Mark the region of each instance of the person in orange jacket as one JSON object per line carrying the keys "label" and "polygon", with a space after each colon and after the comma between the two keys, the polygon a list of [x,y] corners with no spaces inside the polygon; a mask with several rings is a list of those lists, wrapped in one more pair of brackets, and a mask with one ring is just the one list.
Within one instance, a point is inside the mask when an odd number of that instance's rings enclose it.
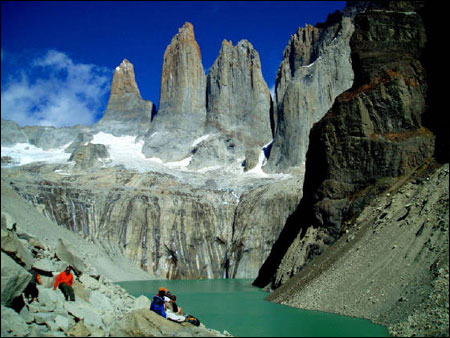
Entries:
{"label": "person in orange jacket", "polygon": [[74,277],[72,273],[71,274],[71,269],[69,265],[66,269],[57,276],[54,286],[55,291],[57,287],[61,290],[65,297],[66,301],[70,298],[71,301],[75,301],[75,297],[73,288],[72,286],[74,281]]}

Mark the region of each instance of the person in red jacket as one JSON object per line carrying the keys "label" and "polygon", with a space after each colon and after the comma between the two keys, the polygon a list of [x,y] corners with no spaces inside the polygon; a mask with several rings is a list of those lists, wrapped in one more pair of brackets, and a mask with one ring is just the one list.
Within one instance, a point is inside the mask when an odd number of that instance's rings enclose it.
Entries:
{"label": "person in red jacket", "polygon": [[72,273],[71,274],[71,269],[69,265],[66,269],[57,276],[54,286],[55,291],[57,287],[61,290],[65,297],[66,301],[70,298],[71,301],[75,301],[75,297],[73,288],[72,286],[74,281],[74,277]]}

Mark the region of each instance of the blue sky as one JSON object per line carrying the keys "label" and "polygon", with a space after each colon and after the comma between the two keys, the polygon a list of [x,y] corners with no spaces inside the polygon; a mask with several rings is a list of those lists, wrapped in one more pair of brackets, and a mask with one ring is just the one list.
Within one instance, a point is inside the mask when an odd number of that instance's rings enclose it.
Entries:
{"label": "blue sky", "polygon": [[325,21],[329,13],[345,8],[345,2],[321,1],[115,1],[60,1],[37,2],[21,1],[1,1],[1,115],[3,119],[11,119],[22,125],[51,125],[59,127],[77,124],[92,124],[102,117],[107,104],[114,69],[126,58],[134,64],[137,83],[144,99],[151,100],[158,106],[159,100],[163,55],[172,38],[186,21],[192,22],[202,54],[203,65],[207,73],[217,57],[223,40],[232,40],[234,45],[242,39],[248,39],[260,53],[263,75],[269,87],[273,87],[283,52],[290,38],[300,27]]}

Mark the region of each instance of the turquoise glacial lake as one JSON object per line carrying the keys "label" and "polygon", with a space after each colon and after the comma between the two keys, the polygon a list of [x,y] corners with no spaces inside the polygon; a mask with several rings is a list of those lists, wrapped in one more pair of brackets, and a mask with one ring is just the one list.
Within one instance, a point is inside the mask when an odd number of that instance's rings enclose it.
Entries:
{"label": "turquoise glacial lake", "polygon": [[134,296],[144,295],[152,299],[160,287],[165,287],[177,296],[177,304],[183,308],[184,312],[196,316],[205,326],[222,332],[225,330],[234,336],[241,337],[390,337],[387,329],[383,326],[374,324],[368,320],[315,311],[294,308],[266,301],[268,293],[251,285],[252,279],[216,279],[214,280],[193,280],[131,281],[117,283]]}

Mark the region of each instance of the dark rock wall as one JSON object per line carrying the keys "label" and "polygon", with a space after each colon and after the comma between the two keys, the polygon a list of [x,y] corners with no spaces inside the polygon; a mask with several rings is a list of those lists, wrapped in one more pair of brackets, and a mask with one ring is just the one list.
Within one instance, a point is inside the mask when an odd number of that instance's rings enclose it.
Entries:
{"label": "dark rock wall", "polygon": [[339,96],[332,107],[322,120],[315,124],[310,133],[310,144],[307,155],[305,181],[302,200],[297,210],[292,216],[255,282],[260,287],[276,280],[276,272],[291,275],[301,267],[297,266],[284,267],[278,264],[298,234],[300,240],[308,233],[314,232],[315,239],[304,242],[310,249],[300,248],[300,254],[313,256],[341,236],[345,228],[376,195],[390,187],[397,179],[410,173],[434,155],[435,135],[422,125],[422,118],[426,111],[427,79],[420,57],[426,42],[426,31],[419,11],[423,4],[419,3],[392,4],[388,3],[386,7],[370,9],[354,17],[355,31],[351,39],[352,58],[355,80],[352,88]]}

